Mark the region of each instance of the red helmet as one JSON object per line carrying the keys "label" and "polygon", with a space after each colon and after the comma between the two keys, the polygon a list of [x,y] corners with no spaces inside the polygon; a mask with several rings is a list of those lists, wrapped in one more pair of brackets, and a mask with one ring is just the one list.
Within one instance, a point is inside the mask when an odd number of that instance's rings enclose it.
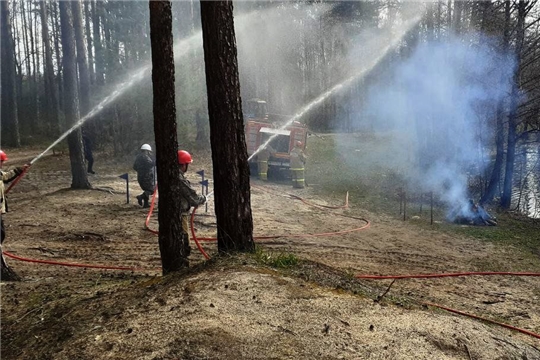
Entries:
{"label": "red helmet", "polygon": [[302,147],[303,146],[303,142],[301,141],[296,141],[296,146],[298,147]]}
{"label": "red helmet", "polygon": [[1,150],[0,151],[0,161],[7,161],[8,159],[8,158],[5,152]]}
{"label": "red helmet", "polygon": [[189,152],[188,152],[184,150],[179,150],[178,153],[178,161],[180,165],[187,164],[189,164],[193,162],[192,157]]}

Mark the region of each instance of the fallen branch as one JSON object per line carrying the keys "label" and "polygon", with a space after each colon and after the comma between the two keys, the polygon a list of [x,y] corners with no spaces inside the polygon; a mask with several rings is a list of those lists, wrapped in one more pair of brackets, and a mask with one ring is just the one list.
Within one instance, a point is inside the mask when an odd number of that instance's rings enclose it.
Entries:
{"label": "fallen branch", "polygon": [[378,295],[376,300],[373,301],[378,302],[382,301],[382,300],[386,294],[390,291],[390,289],[396,280],[397,279],[393,279],[393,280],[390,284],[386,290],[382,295],[379,296]]}
{"label": "fallen branch", "polygon": [[467,345],[468,344],[463,343],[468,355],[469,359],[472,360],[474,359],[472,357],[470,351]]}
{"label": "fallen branch", "polygon": [[43,308],[43,306],[39,307],[38,307],[31,310],[27,312],[22,316],[19,319],[15,320],[15,323],[19,323],[21,321],[27,316],[32,313]]}

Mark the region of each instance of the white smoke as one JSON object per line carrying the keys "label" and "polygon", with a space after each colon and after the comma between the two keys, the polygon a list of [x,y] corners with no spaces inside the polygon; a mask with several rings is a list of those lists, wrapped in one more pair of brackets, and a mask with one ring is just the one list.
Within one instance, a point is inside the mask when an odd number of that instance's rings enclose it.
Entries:
{"label": "white smoke", "polygon": [[450,206],[466,202],[468,197],[467,184],[467,174],[472,171],[479,174],[486,165],[491,152],[495,128],[494,119],[498,102],[507,97],[511,89],[512,75],[515,67],[513,55],[500,53],[495,40],[478,35],[464,38],[451,37],[441,42],[437,41],[419,43],[409,56],[403,56],[403,60],[394,60],[392,67],[376,77],[366,91],[365,101],[354,120],[354,128],[373,131],[392,137],[383,150],[373,154],[362,154],[362,162],[394,169],[405,177],[411,190],[426,192],[434,191]]}

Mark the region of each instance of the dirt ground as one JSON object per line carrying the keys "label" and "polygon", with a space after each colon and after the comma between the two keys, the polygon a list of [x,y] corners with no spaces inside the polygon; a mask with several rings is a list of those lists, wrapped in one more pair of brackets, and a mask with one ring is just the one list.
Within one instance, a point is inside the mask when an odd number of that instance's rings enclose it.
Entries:
{"label": "dirt ground", "polygon": [[[24,281],[16,283],[2,283],[2,359],[191,359],[284,358],[411,359],[540,359],[539,341],[534,338],[474,320],[419,306],[423,302],[435,303],[486,317],[540,333],[540,278],[476,277],[396,281],[381,304],[371,299],[385,291],[391,281],[352,280],[354,274],[400,274],[492,270],[509,271],[518,263],[520,270],[540,271],[540,258],[523,257],[519,251],[472,239],[448,235],[389,216],[367,212],[357,203],[353,210],[327,210],[311,207],[286,195],[291,192],[319,204],[342,205],[345,193],[330,199],[315,196],[312,187],[296,191],[286,184],[253,182],[252,203],[256,235],[328,233],[361,227],[363,222],[338,215],[343,214],[370,219],[370,229],[334,236],[308,237],[285,237],[259,242],[269,253],[288,252],[306,260],[298,271],[287,274],[259,265],[250,258],[230,263],[222,259],[205,265],[202,255],[192,246],[191,262],[195,267],[183,275],[160,278],[158,238],[143,228],[147,212],[136,204],[135,196],[139,193],[130,158],[115,162],[103,154],[96,154],[95,175],[91,175],[91,183],[100,190],[71,191],[68,155],[49,155],[38,161],[10,194],[10,211],[5,218],[8,236],[4,244],[5,249],[19,256],[57,261],[143,268],[137,272],[97,270],[36,264],[7,259]],[[207,214],[202,208],[195,224],[198,236],[212,236],[216,230],[211,202]],[[317,281],[321,273],[328,275],[333,269],[341,273],[341,280],[358,285],[358,292]],[[197,153],[189,177],[194,184],[199,180],[194,171],[202,169],[211,174],[210,157]],[[38,151],[23,149],[9,152],[11,166],[29,161]],[[125,182],[117,176],[125,172],[130,174],[131,203],[126,205]],[[211,256],[216,254],[216,244],[206,242],[202,245]],[[325,270],[315,270],[307,264],[317,263]],[[154,214],[150,225],[157,230],[157,218]]]}

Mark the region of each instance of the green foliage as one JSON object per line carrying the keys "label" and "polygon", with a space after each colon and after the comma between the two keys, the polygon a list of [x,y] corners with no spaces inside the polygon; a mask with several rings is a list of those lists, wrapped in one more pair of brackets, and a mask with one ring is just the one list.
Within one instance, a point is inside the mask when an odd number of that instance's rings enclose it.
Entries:
{"label": "green foliage", "polygon": [[[379,147],[388,145],[385,140],[367,135],[348,134],[344,135],[328,134],[309,137],[307,153],[309,157],[306,167],[306,176],[308,184],[312,184],[314,191],[340,200],[348,190],[351,209],[359,208],[398,217],[399,209],[399,201],[396,190],[406,182],[398,171],[383,168],[375,164],[368,164],[366,158],[375,157]],[[451,223],[441,222],[445,215],[443,209],[434,208],[434,219],[439,221],[433,225],[429,225],[429,205],[424,205],[424,221],[411,221],[410,223],[429,229],[478,239],[501,245],[513,247],[522,253],[525,259],[537,259],[540,254],[540,221],[508,213],[497,214],[498,226],[462,226]],[[410,202],[408,206],[408,216],[417,215],[418,205]],[[478,267],[496,269],[498,264],[478,263]],[[510,264],[513,269],[516,264]]]}
{"label": "green foliage", "polygon": [[540,221],[534,219],[530,219],[523,216],[518,216],[511,214],[503,213],[498,215],[498,226],[493,227],[487,226],[458,226],[454,224],[443,223],[437,226],[438,229],[447,232],[451,232],[507,246],[512,246],[536,256],[540,255]]}
{"label": "green foliage", "polygon": [[257,262],[276,268],[288,268],[293,267],[297,265],[299,261],[295,254],[280,252],[279,253],[265,252],[260,246],[256,246],[256,250],[254,255]]}

